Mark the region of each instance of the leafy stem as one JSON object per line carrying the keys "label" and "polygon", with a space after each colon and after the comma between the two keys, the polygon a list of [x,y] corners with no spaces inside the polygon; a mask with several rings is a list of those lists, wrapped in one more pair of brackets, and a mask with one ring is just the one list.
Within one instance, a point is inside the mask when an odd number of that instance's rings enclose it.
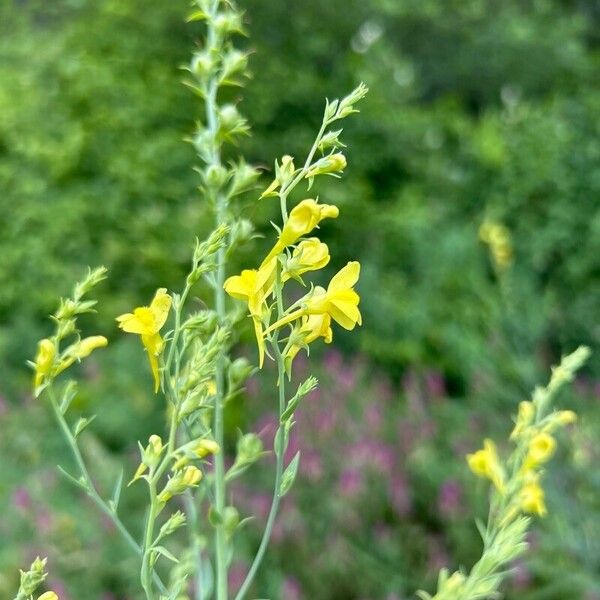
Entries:
{"label": "leafy stem", "polygon": [[[143,556],[143,550],[121,520],[116,511],[116,507],[112,506],[101,497],[92,480],[74,435],[65,418],[56,399],[52,383],[48,387],[48,393],[53,412],[58,423],[60,429],[69,447],[77,465],[80,473],[80,479],[70,478],[70,480],[84,490],[100,511],[110,519],[130,548],[139,556]],[[154,573],[153,578],[155,583],[162,593],[166,593],[166,587],[158,575]]]}
{"label": "leafy stem", "polygon": [[[284,356],[281,350],[277,332],[271,337],[271,345],[276,359],[277,369],[277,383],[279,395],[279,416],[277,433],[275,437],[275,448],[276,460],[275,479],[272,500],[267,520],[260,544],[249,571],[243,583],[235,597],[235,600],[242,600],[245,596],[254,579],[263,559],[269,543],[281,500],[281,487],[284,468],[284,458],[286,443],[286,424],[282,417],[286,407],[285,390],[286,374]],[[282,317],[284,311],[283,305],[280,262],[277,266],[275,288],[278,318]]]}

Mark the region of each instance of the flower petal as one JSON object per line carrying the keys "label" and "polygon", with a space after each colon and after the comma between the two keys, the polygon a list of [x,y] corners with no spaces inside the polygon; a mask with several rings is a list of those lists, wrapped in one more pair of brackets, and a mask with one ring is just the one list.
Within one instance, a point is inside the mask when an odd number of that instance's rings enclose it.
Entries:
{"label": "flower petal", "polygon": [[168,317],[172,302],[171,296],[167,292],[166,288],[159,288],[157,291],[151,303],[150,308],[154,317],[156,330],[157,331],[161,329],[165,323]]}
{"label": "flower petal", "polygon": [[332,278],[328,287],[328,293],[330,293],[346,289],[353,287],[357,283],[360,273],[360,263],[357,261],[351,261],[344,267]]}

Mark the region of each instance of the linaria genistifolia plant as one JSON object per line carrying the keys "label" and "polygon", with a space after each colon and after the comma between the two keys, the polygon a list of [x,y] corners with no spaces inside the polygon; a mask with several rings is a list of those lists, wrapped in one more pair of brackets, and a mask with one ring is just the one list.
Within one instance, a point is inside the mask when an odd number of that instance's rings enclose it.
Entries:
{"label": "linaria genistifolia plant", "polygon": [[552,403],[560,389],[572,380],[589,356],[589,349],[581,346],[573,353],[563,358],[559,366],[554,368],[548,386],[534,389],[531,400],[521,402],[510,439],[515,447],[506,460],[502,460],[493,441],[488,439],[484,443],[484,448],[467,456],[468,467],[477,475],[491,481],[490,508],[487,524],[477,523],[483,542],[482,556],[469,572],[457,571],[450,575],[444,568],[439,574],[437,591],[434,596],[422,591],[417,594],[424,600],[482,600],[499,597],[499,588],[505,576],[507,566],[527,550],[526,536],[531,522],[529,515],[545,516],[547,512],[544,493],[541,483],[544,464],[550,460],[556,448],[555,431],[576,421],[575,413],[568,410],[556,410],[552,408]]}
{"label": "linaria genistifolia plant", "polygon": [[[66,478],[85,492],[103,514],[110,518],[132,551],[139,557],[140,585],[147,600],[222,600],[246,598],[268,547],[281,500],[294,483],[300,459],[299,451],[286,465],[287,442],[304,397],[318,385],[311,375],[293,391],[287,389],[297,354],[321,338],[331,343],[333,322],[350,331],[362,323],[355,289],[361,266],[352,260],[336,274],[325,288],[305,281],[307,275],[326,266],[330,262],[329,247],[314,234],[322,220],[339,217],[339,208],[308,197],[294,204],[291,193],[305,186],[310,192],[315,178],[327,175],[338,178],[346,166],[339,122],[354,113],[368,89],[361,84],[345,98],[326,102],[321,126],[304,161],[299,166],[287,155],[275,161],[274,179],[259,197],[260,202],[278,198],[281,215],[271,249],[258,266],[230,275],[227,258],[252,234],[252,224],[239,217],[239,195],[254,188],[260,173],[243,160],[225,164],[221,149],[249,132],[248,123],[233,104],[220,104],[221,88],[242,85],[247,75],[248,54],[233,47],[233,36],[243,34],[242,15],[229,0],[196,0],[189,20],[203,22],[206,32],[203,45],[195,52],[187,68],[189,88],[202,100],[205,114],[190,140],[198,153],[203,203],[213,211],[215,228],[204,241],[196,241],[189,273],[179,294],[159,287],[148,306],[141,306],[116,318],[121,330],[139,336],[149,362],[153,392],[164,395],[168,420],[166,431],[152,434],[146,443],[139,443],[140,464],[131,477],[118,476],[111,498],[104,498],[96,487],[78,445],[78,438],[94,417],[71,422],[69,409],[77,394],[77,383],[62,377],[71,366],[108,344],[104,336],[82,337],[77,326],[78,317],[95,309],[96,302],[88,296],[107,274],[103,267],[88,272],[69,298],[63,299],[53,317],[55,328],[52,336],[40,341],[33,367],[35,396],[44,399],[51,408],[77,465],[75,475],[61,469]],[[576,418],[570,411],[552,411],[550,405],[561,386],[570,380],[589,354],[582,347],[555,368],[548,387],[535,390],[532,401],[522,402],[511,439],[516,443],[513,453],[503,462],[492,441],[467,458],[471,470],[492,482],[489,523],[479,526],[484,545],[482,557],[469,573],[441,571],[436,596],[418,592],[423,599],[474,600],[495,597],[504,574],[502,569],[525,550],[530,514],[546,514],[541,481],[543,466],[555,449],[554,431]],[[238,331],[248,316],[255,334],[260,369],[268,357],[276,364],[277,376],[272,389],[279,416],[273,451],[276,457],[272,501],[261,540],[249,570],[235,597],[228,591],[228,570],[234,551],[234,538],[246,517],[228,503],[228,486],[266,453],[257,433],[240,433],[233,463],[226,469],[224,453],[224,415],[230,399],[239,392],[254,368],[246,358],[233,359],[230,352]],[[124,481],[146,487],[148,508],[142,533],[130,531],[119,517],[119,503]],[[482,233],[500,268],[508,266],[513,256],[505,229],[489,226]],[[37,560],[23,577],[16,600],[30,600],[45,577],[45,561]],[[213,303],[195,311],[187,303],[193,293],[208,290]],[[286,305],[285,286],[306,290],[297,301]],[[58,600],[55,592],[46,592],[36,600]]]}
{"label": "linaria genistifolia plant", "polygon": [[[333,277],[326,288],[305,283],[304,276],[329,264],[329,247],[314,235],[321,221],[338,217],[339,208],[308,198],[291,205],[291,193],[304,185],[310,191],[315,178],[326,175],[339,177],[346,165],[338,123],[358,110],[354,107],[368,91],[362,84],[343,99],[326,102],[322,124],[304,162],[298,167],[290,155],[275,161],[275,178],[259,199],[279,198],[281,216],[272,248],[259,266],[228,277],[227,258],[252,233],[252,224],[237,217],[236,197],[253,187],[260,173],[242,160],[228,165],[222,161],[222,146],[248,133],[249,126],[234,104],[219,104],[219,90],[225,86],[241,86],[247,74],[247,54],[234,48],[231,37],[243,33],[242,15],[231,2],[223,0],[197,0],[188,21],[203,21],[206,31],[204,43],[189,63],[187,84],[202,100],[206,111],[191,140],[198,154],[203,200],[214,213],[215,228],[205,241],[196,243],[191,268],[182,291],[174,294],[160,287],[149,304],[116,318],[123,332],[139,335],[148,358],[155,393],[164,393],[169,420],[167,432],[152,434],[146,444],[139,444],[141,461],[129,484],[145,484],[148,494],[148,511],[141,537],[129,531],[117,515],[124,476],[117,479],[111,499],[104,499],[96,488],[78,446],[78,436],[93,420],[84,418],[72,425],[68,419],[69,408],[78,391],[75,381],[61,382],[58,376],[108,342],[104,336],[80,337],[76,317],[94,309],[96,301],[87,299],[90,292],[106,276],[104,267],[91,271],[54,313],[55,334],[40,342],[35,362],[35,395],[47,399],[75,459],[78,473],[64,475],[92,499],[99,509],[112,520],[132,550],[140,556],[140,584],[148,600],[185,598],[225,600],[229,597],[227,571],[232,558],[234,534],[244,521],[234,506],[227,505],[227,486],[265,453],[256,433],[240,434],[234,463],[226,470],[223,452],[223,416],[229,399],[238,392],[253,369],[247,359],[231,359],[230,350],[238,327],[248,312],[256,337],[261,368],[267,356],[277,364],[277,381],[272,385],[279,412],[279,424],[274,446],[276,461],[272,502],[261,543],[249,571],[235,598],[245,599],[267,549],[280,501],[293,485],[300,459],[299,452],[285,465],[289,435],[302,400],[318,383],[310,376],[290,394],[285,384],[291,376],[295,356],[320,338],[332,342],[332,321],[350,331],[361,322],[358,293],[353,289],[359,278],[360,263],[351,261]],[[213,291],[213,307],[191,312],[186,303],[195,286],[203,284]],[[186,551],[176,557],[168,547],[171,535],[187,528],[189,543]],[[307,289],[300,299],[286,307],[283,289],[288,284]],[[206,519],[201,517],[200,508],[206,501],[210,506]],[[248,305],[242,311],[239,300]]]}

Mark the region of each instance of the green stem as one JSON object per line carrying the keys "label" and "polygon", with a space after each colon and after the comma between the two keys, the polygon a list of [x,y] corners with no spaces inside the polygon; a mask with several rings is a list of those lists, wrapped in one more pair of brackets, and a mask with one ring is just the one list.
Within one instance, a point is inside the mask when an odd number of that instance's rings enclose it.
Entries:
{"label": "green stem", "polygon": [[[221,515],[225,507],[226,487],[224,457],[224,431],[223,416],[225,393],[225,358],[222,351],[216,361],[215,379],[216,387],[213,430],[215,440],[222,450],[214,456],[214,490],[215,510]],[[218,141],[218,126],[217,99],[218,81],[214,75],[206,89],[206,121],[212,140],[212,148],[210,160],[211,166],[221,167],[221,159]],[[224,524],[217,524],[215,528],[216,584],[216,600],[228,600],[227,564],[227,542]],[[226,251],[224,246],[217,251],[217,266],[214,299],[216,313],[219,327],[224,327],[226,319],[224,281],[225,283]],[[211,49],[217,49],[220,43],[213,22],[218,11],[219,1],[215,0],[212,4],[208,24],[207,47]],[[227,197],[217,191],[214,195],[216,225],[219,226],[226,222]]]}
{"label": "green stem", "polygon": [[[182,293],[175,311],[175,321],[173,337],[171,342],[167,359],[164,371],[167,375],[170,371],[171,364],[176,351],[181,329],[181,315],[183,307],[185,303],[191,287],[189,283],[187,283]],[[178,375],[177,371],[176,375]],[[177,383],[177,376],[176,381]]]}
{"label": "green stem", "polygon": [[309,169],[320,142],[325,132],[326,127],[330,124],[324,115],[320,129],[309,152],[302,168],[293,180],[288,185],[281,189],[279,196],[280,196],[281,211],[284,225],[288,217],[286,203],[288,195],[305,176]]}
{"label": "green stem", "polygon": [[152,587],[153,574],[154,572],[151,563],[153,541],[154,539],[154,527],[159,510],[159,506],[157,496],[156,484],[153,477],[148,482],[149,487],[150,507],[146,524],[144,536],[142,565],[141,572],[141,583],[146,595],[147,600],[154,600],[154,593]]}
{"label": "green stem", "polygon": [[204,589],[202,562],[202,551],[198,536],[198,530],[199,522],[196,504],[197,499],[191,490],[188,490],[184,497],[184,501],[186,512],[188,516],[188,530],[190,547],[196,562],[196,571],[193,586],[193,599],[200,600],[204,597],[203,587]]}

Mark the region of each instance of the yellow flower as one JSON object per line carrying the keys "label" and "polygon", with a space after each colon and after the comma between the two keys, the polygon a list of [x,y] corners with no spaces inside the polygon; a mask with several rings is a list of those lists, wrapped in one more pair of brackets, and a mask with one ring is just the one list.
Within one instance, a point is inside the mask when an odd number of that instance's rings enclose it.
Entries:
{"label": "yellow flower", "polygon": [[39,596],[37,600],[59,600],[59,599],[58,595],[54,592],[52,591],[48,591]]}
{"label": "yellow flower", "polygon": [[492,440],[486,439],[484,442],[484,448],[472,454],[467,455],[467,459],[468,465],[472,472],[479,476],[487,478],[493,483],[500,493],[504,492],[505,483],[504,485],[505,477],[504,470],[498,458],[496,446]]}
{"label": "yellow flower", "polygon": [[525,512],[539,515],[543,517],[547,514],[547,511],[545,503],[545,495],[543,490],[539,483],[539,478],[535,477],[525,483],[520,493],[519,500],[520,508]]}
{"label": "yellow flower", "polygon": [[345,329],[352,330],[357,324],[362,325],[362,318],[358,306],[360,298],[353,287],[358,280],[360,272],[360,262],[352,261],[340,270],[331,280],[326,291],[323,287],[316,287],[302,308],[284,317],[271,326],[268,331],[278,328],[299,318],[308,315],[328,315]]}
{"label": "yellow flower", "polygon": [[182,479],[182,484],[188,487],[193,487],[197,485],[202,478],[202,472],[197,467],[193,466],[189,466],[184,469]]}
{"label": "yellow flower", "polygon": [[77,360],[81,360],[87,357],[95,350],[99,348],[104,347],[108,344],[108,340],[103,336],[89,336],[70,346],[65,352],[65,357],[56,370],[58,374],[73,364]]}
{"label": "yellow flower", "polygon": [[324,218],[336,218],[339,214],[339,210],[336,206],[318,203],[313,199],[306,199],[302,201],[291,210],[289,217],[282,229],[278,240],[263,262],[263,265],[282,252],[284,249],[312,231]]}
{"label": "yellow flower", "polygon": [[564,426],[572,424],[576,422],[578,417],[574,411],[568,410],[557,411],[559,412],[556,415],[557,421],[560,425]]}
{"label": "yellow flower", "polygon": [[54,343],[49,339],[43,339],[39,341],[37,354],[35,360],[35,370],[34,387],[36,388],[40,386],[45,378],[50,372],[53,366],[56,353],[56,348]]}
{"label": "yellow flower", "polygon": [[197,467],[190,465],[176,472],[174,476],[168,480],[164,490],[159,494],[158,498],[159,502],[164,503],[168,501],[172,496],[180,494],[192,487],[196,487],[204,475],[202,473]]}
{"label": "yellow flower", "polygon": [[530,441],[524,467],[527,470],[535,467],[548,461],[552,456],[556,448],[556,441],[552,436],[544,432],[542,432],[535,435]]}
{"label": "yellow flower", "polygon": [[531,401],[522,401],[519,405],[517,419],[513,430],[510,436],[510,439],[514,439],[523,433],[523,431],[532,423],[535,413],[535,407]]}
{"label": "yellow flower", "polygon": [[291,278],[296,278],[309,271],[318,270],[326,266],[329,262],[330,258],[328,246],[317,238],[309,238],[299,243],[294,250],[290,259],[287,263],[286,268],[282,276],[282,280],[286,281]]}
{"label": "yellow flower", "polygon": [[195,455],[199,458],[203,458],[209,455],[213,454],[217,454],[220,450],[219,444],[215,441],[210,439],[205,438],[199,440],[193,444],[192,450]]}
{"label": "yellow flower", "polygon": [[327,313],[322,314],[303,316],[302,323],[297,332],[298,338],[298,344],[292,344],[285,356],[286,367],[289,373],[291,365],[295,357],[301,348],[300,343],[305,346],[309,345],[320,337],[324,338],[325,343],[331,343],[332,339],[331,316]]}
{"label": "yellow flower", "polygon": [[163,349],[164,343],[159,333],[160,330],[166,322],[172,301],[165,288],[160,288],[156,293],[149,307],[144,306],[136,308],[133,313],[127,313],[117,317],[118,325],[123,331],[140,335],[144,346],[147,352],[154,380],[155,394],[158,390],[160,383],[157,358]]}
{"label": "yellow flower", "polygon": [[263,264],[259,269],[245,270],[239,275],[229,277],[224,284],[225,291],[234,298],[246,301],[254,326],[259,352],[259,364],[261,369],[264,361],[265,348],[262,325],[263,306],[266,299],[272,291],[275,280],[276,259],[272,258],[271,260]]}
{"label": "yellow flower", "polygon": [[96,349],[107,346],[108,342],[107,338],[103,336],[90,336],[85,338],[75,345],[71,353],[76,359],[82,359],[90,355]]}

